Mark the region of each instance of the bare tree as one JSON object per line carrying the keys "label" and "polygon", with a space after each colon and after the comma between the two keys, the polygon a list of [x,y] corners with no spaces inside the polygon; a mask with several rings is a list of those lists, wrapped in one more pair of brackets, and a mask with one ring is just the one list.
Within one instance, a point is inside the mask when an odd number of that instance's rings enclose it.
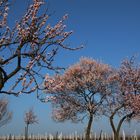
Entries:
{"label": "bare tree", "polygon": [[79,63],[76,64],[70,67],[65,71],[63,75],[56,75],[52,77],[47,75],[46,79],[44,84],[46,88],[46,93],[51,95],[50,97],[46,99],[46,101],[51,100],[53,101],[53,108],[54,106],[53,115],[54,119],[60,121],[68,120],[77,121],[82,119],[86,117],[88,117],[88,122],[86,130],[86,140],[90,140],[90,133],[93,120],[93,118],[98,116],[102,114],[102,103],[103,103],[106,96],[110,93],[108,79],[109,75],[112,73],[112,69],[110,66],[88,58],[82,58]]}
{"label": "bare tree", "polygon": [[28,139],[28,133],[29,125],[36,123],[38,123],[38,121],[37,117],[34,113],[33,109],[29,109],[29,111],[25,113],[25,116],[24,120],[26,125],[25,130],[25,139]]}
{"label": "bare tree", "polygon": [[12,112],[9,112],[8,109],[8,100],[4,98],[0,98],[0,127],[1,127],[9,122],[12,118]]}
{"label": "bare tree", "polygon": [[[57,54],[60,49],[74,50],[79,48],[70,48],[65,44],[65,40],[71,35],[72,31],[68,32],[65,31],[66,25],[65,27],[64,22],[67,18],[67,15],[66,15],[52,27],[48,22],[50,15],[48,15],[45,10],[44,13],[41,13],[41,6],[45,4],[43,0],[33,0],[33,3],[29,7],[24,16],[14,25],[9,26],[7,22],[9,15],[8,10],[9,12],[9,7],[8,0],[1,0],[0,3],[0,61],[0,93],[19,95],[21,93],[26,93],[28,94],[32,92],[42,90],[41,84],[44,78],[44,73],[43,75],[42,69],[46,69],[46,70],[50,69],[55,70],[60,68],[58,66],[54,67],[52,63],[53,63],[55,55]],[[10,89],[5,88],[6,83],[7,84],[12,87],[8,88]],[[23,88],[15,88],[19,85],[19,86]],[[15,79],[11,82],[10,81],[11,79]]]}

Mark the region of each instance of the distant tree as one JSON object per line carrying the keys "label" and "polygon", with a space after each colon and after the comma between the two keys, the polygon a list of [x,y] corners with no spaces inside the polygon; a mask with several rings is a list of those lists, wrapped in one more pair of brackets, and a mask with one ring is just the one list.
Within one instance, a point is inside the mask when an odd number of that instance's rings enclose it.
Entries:
{"label": "distant tree", "polygon": [[25,113],[25,116],[24,120],[26,125],[25,130],[25,139],[28,139],[28,133],[29,125],[36,123],[38,123],[38,121],[37,117],[34,113],[33,109],[29,109],[29,111]]}
{"label": "distant tree", "polygon": [[[67,46],[64,42],[70,35],[73,32],[65,32],[66,25],[65,27],[64,22],[67,18],[67,14],[57,23],[52,27],[48,22],[50,15],[46,14],[46,10],[43,14],[40,7],[44,4],[44,0],[33,0],[33,4],[30,5],[25,14],[19,21],[17,21],[15,25],[8,25],[7,21],[9,17],[9,5],[8,0],[1,0],[0,3],[0,93],[19,95],[21,93],[30,93],[36,91],[42,90],[40,83],[43,81],[44,77],[42,69],[51,69],[55,70],[60,68],[58,67],[54,67],[53,64],[54,58],[58,52],[60,48],[72,50],[79,49],[77,48],[74,49]],[[12,85],[11,86],[10,89],[4,88],[6,84]],[[14,79],[11,84],[10,79]],[[19,84],[21,88],[16,88]]]}
{"label": "distant tree", "polygon": [[0,127],[1,127],[9,122],[12,118],[12,112],[9,112],[8,109],[8,100],[4,98],[0,98]]}
{"label": "distant tree", "polygon": [[[124,121],[130,121],[133,119],[139,119],[140,117],[140,67],[138,64],[137,66],[134,58],[130,59],[132,60],[127,60],[123,61],[121,66],[120,69],[115,72],[114,75],[110,76],[110,83],[112,83],[112,94],[111,94],[107,97],[106,98],[106,105],[104,105],[106,117],[107,115],[109,118],[110,124],[113,131],[115,140],[119,140],[120,139],[119,135],[121,127]],[[119,120],[117,125],[116,126],[115,119],[117,116]]]}
{"label": "distant tree", "polygon": [[109,93],[110,93],[108,79],[109,75],[112,73],[112,69],[110,66],[88,58],[82,58],[79,63],[75,64],[70,67],[62,74],[56,75],[52,77],[47,75],[44,84],[46,89],[46,93],[48,94],[46,101],[51,100],[52,100],[53,106],[54,107],[53,114],[54,119],[58,121],[70,120],[74,121],[78,121],[86,117],[88,117],[88,123],[87,125],[85,139],[88,140],[90,139],[91,125],[92,127],[93,118],[98,116],[102,114],[102,112],[103,108],[101,107],[104,100]]}

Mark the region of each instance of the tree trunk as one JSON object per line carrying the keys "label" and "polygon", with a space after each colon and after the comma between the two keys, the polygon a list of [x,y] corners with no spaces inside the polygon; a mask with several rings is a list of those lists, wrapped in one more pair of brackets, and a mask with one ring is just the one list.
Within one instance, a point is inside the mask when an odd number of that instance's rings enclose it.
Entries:
{"label": "tree trunk", "polygon": [[27,124],[25,128],[25,140],[28,140],[28,128],[29,124]]}
{"label": "tree trunk", "polygon": [[[114,136],[114,140],[119,140],[119,132],[120,128],[119,130],[117,125],[117,130],[116,130],[113,119],[113,115],[112,115],[109,120],[110,120],[110,124],[113,131]],[[120,127],[120,126],[119,125],[119,127]]]}
{"label": "tree trunk", "polygon": [[[121,131],[116,131],[119,129],[116,130],[113,120],[113,119],[110,118],[110,121],[111,127],[113,131],[114,136],[114,140],[119,140],[119,132]],[[118,127],[117,126],[117,128],[118,128]]]}
{"label": "tree trunk", "polygon": [[117,131],[114,135],[114,140],[120,140],[119,133]]}
{"label": "tree trunk", "polygon": [[120,140],[119,134],[120,132],[121,127],[124,121],[127,117],[131,117],[133,115],[133,111],[132,113],[126,115],[120,119],[118,124],[116,128],[113,121],[113,114],[110,118],[110,122],[113,132],[114,136],[114,140]]}
{"label": "tree trunk", "polygon": [[91,127],[92,125],[93,120],[93,116],[94,115],[90,114],[88,123],[86,131],[86,135],[85,136],[86,140],[90,140]]}
{"label": "tree trunk", "polygon": [[2,89],[4,85],[3,84],[3,75],[1,69],[0,70],[0,92],[1,90]]}

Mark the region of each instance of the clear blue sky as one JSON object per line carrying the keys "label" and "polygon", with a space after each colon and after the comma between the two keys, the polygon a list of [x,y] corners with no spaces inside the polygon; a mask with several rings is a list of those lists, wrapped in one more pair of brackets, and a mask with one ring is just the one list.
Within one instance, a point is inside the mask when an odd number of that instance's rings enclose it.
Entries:
{"label": "clear blue sky", "polygon": [[[68,30],[75,30],[71,37],[67,41],[67,43],[70,43],[71,47],[76,47],[81,44],[85,44],[85,48],[81,50],[73,52],[65,51],[61,51],[56,58],[55,64],[66,67],[78,61],[81,56],[86,56],[101,60],[105,63],[107,63],[115,67],[118,67],[122,59],[129,57],[136,54],[140,54],[140,0],[76,0],[48,0],[46,5],[49,9],[49,13],[53,13],[50,19],[50,23],[55,24],[65,13],[69,13],[69,18],[66,23]],[[0,135],[12,133],[13,134],[24,134],[24,125],[23,116],[25,111],[32,107],[38,116],[39,124],[34,125],[30,127],[30,132],[37,134],[39,133],[43,134],[47,132],[48,133],[54,133],[59,132],[70,133],[75,131],[82,132],[86,126],[86,122],[77,124],[72,124],[71,122],[59,123],[54,122],[51,118],[51,109],[50,104],[44,104],[39,102],[36,98],[35,94],[30,95],[23,95],[17,98],[12,96],[7,96],[10,102],[10,110],[12,110],[14,114],[12,121],[8,124],[0,129]],[[15,0],[11,8],[10,12],[12,21],[9,21],[11,25],[12,23],[22,15],[28,4],[29,0]],[[101,129],[107,132],[110,132],[110,128],[108,125],[107,119],[103,118],[104,119],[96,120],[93,124],[93,130],[98,133]],[[136,129],[140,135],[140,124],[135,123],[131,123],[131,125],[124,125],[123,127],[127,133],[133,133],[135,129]],[[139,58],[140,61],[140,55]]]}

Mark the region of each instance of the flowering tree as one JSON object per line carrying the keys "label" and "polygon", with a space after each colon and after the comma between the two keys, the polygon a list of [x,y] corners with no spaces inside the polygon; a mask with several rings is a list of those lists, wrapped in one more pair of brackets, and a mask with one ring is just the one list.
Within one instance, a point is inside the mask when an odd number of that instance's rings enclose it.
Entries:
{"label": "flowering tree", "polygon": [[29,111],[25,113],[25,117],[24,120],[26,125],[25,130],[25,139],[28,139],[28,131],[29,125],[36,123],[38,123],[37,117],[34,113],[33,109],[29,109]]}
{"label": "flowering tree", "polygon": [[[87,58],[82,58],[79,63],[76,64],[68,68],[63,75],[56,75],[52,77],[47,75],[45,81],[44,85],[45,85],[47,95],[48,94],[52,94],[51,99],[53,102],[53,108],[54,106],[53,115],[54,119],[60,121],[68,120],[77,121],[83,118],[84,117],[88,117],[88,122],[86,132],[86,140],[90,140],[90,133],[93,120],[93,116],[94,118],[102,113],[102,108],[101,106],[106,96],[110,93],[108,80],[108,76],[112,73],[112,69],[107,65],[91,59]],[[48,102],[48,97],[47,100]]]}
{"label": "flowering tree", "polygon": [[[132,119],[138,119],[140,116],[140,68],[139,66],[135,64],[134,58],[130,59],[132,60],[124,60],[119,70],[114,73],[114,75],[110,76],[110,85],[112,82],[112,94],[109,95],[106,99],[107,103],[106,101],[105,113],[109,118],[110,122],[114,135],[115,140],[119,140],[119,135],[120,129],[124,121],[129,121]],[[115,116],[119,116],[119,121],[117,127],[115,124],[114,120]]]}
{"label": "flowering tree", "polygon": [[9,122],[12,118],[12,112],[9,112],[8,109],[8,100],[7,100],[3,98],[1,98],[0,101],[0,127],[1,127]]}
{"label": "flowering tree", "polygon": [[[33,0],[33,4],[31,4],[23,17],[18,21],[16,23],[13,27],[10,27],[7,22],[9,15],[8,13],[9,9],[8,0],[1,0],[0,3],[0,60],[0,93],[11,94],[17,95],[20,93],[30,93],[36,91],[42,90],[40,84],[44,78],[43,74],[42,69],[52,69],[54,70],[60,67],[53,67],[52,63],[56,54],[57,54],[59,49],[62,48],[72,50],[79,49],[77,48],[73,49],[66,46],[64,42],[69,36],[73,32],[65,32],[66,25],[65,27],[64,22],[67,18],[67,14],[57,23],[53,26],[47,23],[50,16],[45,12],[41,14],[40,10],[42,5],[44,4],[43,0]],[[10,88],[5,90],[4,86],[7,84],[5,83],[10,84],[10,79],[14,79]],[[19,84],[23,88],[16,88]]]}

